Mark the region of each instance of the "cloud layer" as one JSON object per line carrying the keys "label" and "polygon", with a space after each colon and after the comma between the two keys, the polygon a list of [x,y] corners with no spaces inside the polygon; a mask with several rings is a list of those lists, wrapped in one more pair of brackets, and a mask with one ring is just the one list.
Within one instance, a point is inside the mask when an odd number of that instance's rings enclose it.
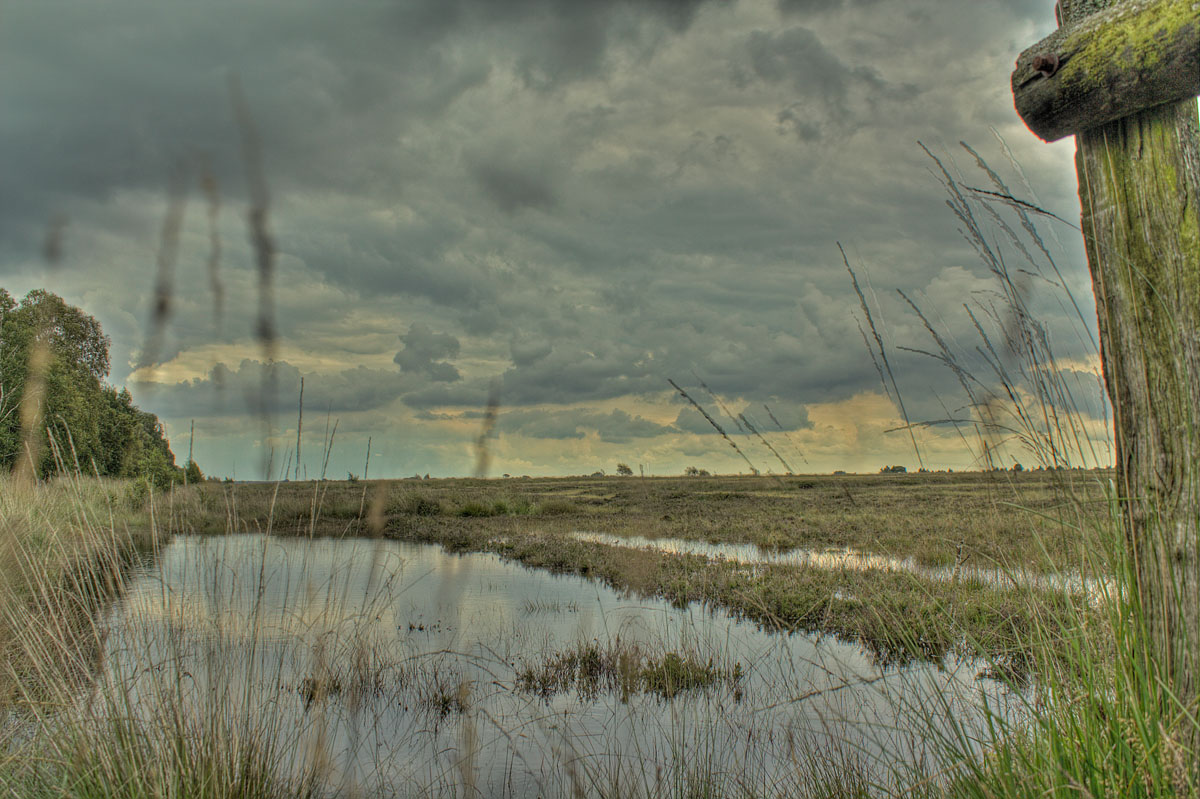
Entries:
{"label": "cloud layer", "polygon": [[[666,382],[674,378],[735,432],[701,382],[781,447],[789,435],[818,469],[904,458],[907,436],[867,436],[864,430],[895,426],[898,410],[863,400],[884,392],[860,332],[863,316],[835,243],[842,241],[864,284],[913,414],[939,419],[963,405],[954,376],[935,360],[894,347],[930,348],[930,334],[894,290],[912,295],[948,338],[973,351],[975,328],[961,306],[991,303],[998,287],[959,230],[921,139],[969,186],[988,183],[957,141],[972,141],[1020,194],[1070,220],[1078,215],[1069,145],[1043,146],[1024,130],[1011,109],[1007,78],[1014,54],[1053,28],[1041,3],[992,0],[960,7],[927,0],[681,0],[578,2],[563,0],[412,0],[331,5],[313,0],[207,3],[64,0],[8,7],[0,37],[0,87],[6,111],[0,142],[8,166],[0,199],[0,283],[16,293],[44,285],[96,315],[114,340],[114,375],[178,432],[194,417],[221,431],[199,450],[209,471],[247,470],[250,450],[268,448],[257,413],[268,410],[283,448],[301,374],[309,406],[342,418],[341,436],[385,440],[395,472],[468,473],[481,410],[496,389],[502,404],[496,469],[515,472],[591,471],[615,458],[676,469],[709,451],[714,468],[745,468]],[[254,331],[258,285],[247,230],[247,170],[227,86],[234,75],[245,93],[261,146],[277,255],[273,299],[281,336],[271,381],[265,382]],[[154,368],[133,372],[145,344],[173,176],[182,208],[171,317]],[[1088,328],[1031,265],[1030,300],[1066,361],[1088,363]],[[1075,231],[1060,226],[1043,234],[1090,321],[1089,285]],[[870,409],[859,430],[819,422],[835,407]],[[63,220],[60,262],[47,269],[42,247],[54,220]],[[221,315],[214,314],[213,276],[226,297]],[[216,187],[216,206],[201,189],[206,174]],[[1007,256],[1020,258],[997,227]]]}

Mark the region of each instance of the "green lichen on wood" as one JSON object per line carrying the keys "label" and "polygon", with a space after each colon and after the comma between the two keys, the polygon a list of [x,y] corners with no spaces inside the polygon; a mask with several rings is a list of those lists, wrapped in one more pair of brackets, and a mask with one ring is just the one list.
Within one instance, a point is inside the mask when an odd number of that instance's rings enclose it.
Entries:
{"label": "green lichen on wood", "polygon": [[[1200,4],[1192,0],[1127,0],[1118,4],[1090,3],[1085,13],[1079,4],[1072,4],[1063,11],[1063,27],[1021,54],[1011,79],[1016,109],[1032,131],[1048,142],[1163,104],[1179,101],[1200,94]],[[1051,58],[1058,71],[1033,68],[1039,59]]]}
{"label": "green lichen on wood", "polygon": [[1091,15],[1114,5],[1119,0],[1059,0],[1058,5],[1062,14],[1063,24]]}
{"label": "green lichen on wood", "polygon": [[[1106,380],[1113,407],[1117,449],[1117,480],[1131,562],[1135,564],[1138,606],[1153,659],[1154,679],[1170,690],[1162,701],[1179,718],[1178,729],[1168,731],[1183,751],[1200,751],[1200,724],[1195,721],[1195,709],[1200,703],[1200,424],[1200,297],[1200,122],[1195,101],[1187,100],[1148,109],[1079,135],[1077,156],[1084,237],[1095,287]],[[1200,761],[1188,772],[1194,784],[1200,782]]]}
{"label": "green lichen on wood", "polygon": [[[1135,326],[1143,337],[1159,340],[1153,350],[1169,363],[1179,347],[1177,326],[1169,320],[1167,324],[1155,323],[1154,317],[1165,308],[1161,292],[1169,289],[1176,296],[1200,298],[1200,269],[1177,268],[1179,264],[1200,263],[1200,214],[1196,214],[1196,198],[1181,181],[1174,160],[1165,154],[1173,154],[1174,119],[1160,115],[1144,115],[1128,121],[1128,139],[1104,142],[1091,150],[1097,164],[1090,171],[1094,179],[1106,178],[1110,202],[1126,211],[1115,216],[1125,223],[1123,230],[1094,231],[1105,242],[1104,249],[1119,247],[1120,257],[1111,252],[1101,259],[1112,264],[1109,274],[1120,275],[1126,302],[1123,312],[1136,318]],[[1179,233],[1171,249],[1173,257],[1164,257],[1162,239],[1147,232],[1156,229]],[[1141,157],[1130,158],[1130,150],[1143,153]]]}
{"label": "green lichen on wood", "polygon": [[1200,13],[1190,0],[1165,0],[1154,4],[1141,13],[1132,13],[1096,27],[1084,25],[1080,30],[1064,32],[1063,49],[1071,53],[1071,57],[1061,68],[1064,88],[1087,81],[1094,76],[1132,69],[1149,71],[1160,67],[1163,50],[1161,44],[1185,35],[1200,37]]}

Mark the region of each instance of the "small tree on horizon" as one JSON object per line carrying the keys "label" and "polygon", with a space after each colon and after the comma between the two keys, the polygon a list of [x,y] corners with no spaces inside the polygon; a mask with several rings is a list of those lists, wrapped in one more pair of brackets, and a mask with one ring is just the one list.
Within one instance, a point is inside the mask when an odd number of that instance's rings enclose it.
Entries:
{"label": "small tree on horizon", "polygon": [[616,473],[621,476],[633,476],[633,471],[631,467],[624,463],[618,463],[616,469]]}

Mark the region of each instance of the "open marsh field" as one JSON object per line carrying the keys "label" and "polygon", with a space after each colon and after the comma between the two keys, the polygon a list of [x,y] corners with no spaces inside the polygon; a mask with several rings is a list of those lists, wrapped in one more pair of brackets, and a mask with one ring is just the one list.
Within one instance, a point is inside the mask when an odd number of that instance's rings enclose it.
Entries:
{"label": "open marsh field", "polygon": [[209,484],[196,486],[198,514],[188,520],[202,530],[222,530],[232,510],[248,528],[263,529],[268,522],[276,534],[352,534],[373,508],[385,516],[389,536],[401,536],[412,526],[439,530],[568,533],[587,531],[625,538],[672,539],[720,544],[749,544],[768,550],[845,550],[902,559],[929,567],[1017,568],[1039,571],[1079,569],[1081,553],[1095,550],[1096,525],[1109,513],[1105,493],[1112,476],[1111,470],[1067,470],[1059,471],[930,473],[861,475],[658,477],[594,477],[353,481]]}
{"label": "open marsh field", "polygon": [[[1066,648],[1099,641],[1105,629],[1081,583],[1049,578],[1086,561],[1075,547],[1100,547],[1102,538],[1051,541],[1041,523],[1094,525],[1105,474],[1068,473],[805,477],[599,478],[200,484],[145,498],[121,484],[62,481],[32,489],[5,485],[5,525],[12,534],[7,575],[25,575],[26,587],[7,604],[6,675],[12,687],[1,733],[0,787],[15,797],[145,796],[830,797],[970,795],[945,757],[982,758],[997,726],[1021,730],[1037,711],[1047,668],[1047,632]],[[64,574],[85,574],[91,561],[99,578],[63,592],[48,589]],[[75,595],[89,598],[62,625],[47,625]],[[45,514],[31,509],[29,490],[54,501]],[[841,504],[861,511],[834,525]],[[64,543],[38,554],[25,543]]]}
{"label": "open marsh field", "polygon": [[1024,641],[1034,615],[1054,618],[1073,613],[1095,591],[1099,525],[1108,509],[1103,494],[1107,473],[1078,471],[773,477],[471,479],[202,485],[180,513],[188,530],[226,533],[235,514],[244,530],[308,536],[378,535],[398,540],[438,544],[455,551],[492,552],[525,565],[594,578],[614,588],[684,606],[694,602],[719,607],[772,629],[832,635],[865,646],[881,664],[989,653],[1018,676],[1027,671],[1029,651]]}

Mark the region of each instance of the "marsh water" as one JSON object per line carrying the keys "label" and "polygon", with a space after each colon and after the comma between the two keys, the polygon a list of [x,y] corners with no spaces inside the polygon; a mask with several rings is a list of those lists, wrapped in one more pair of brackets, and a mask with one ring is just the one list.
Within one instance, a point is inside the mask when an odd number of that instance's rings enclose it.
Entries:
{"label": "marsh water", "polygon": [[731,561],[744,564],[780,564],[828,570],[903,572],[922,579],[947,582],[957,579],[977,581],[987,585],[1005,588],[1032,588],[1085,594],[1097,600],[1111,591],[1111,581],[1103,581],[1074,572],[1045,572],[1024,568],[989,568],[976,565],[930,566],[921,564],[911,557],[899,558],[845,548],[816,549],[799,547],[795,548],[771,549],[748,543],[713,542],[672,538],[651,538],[640,536],[621,536],[577,530],[573,535],[578,540],[601,544],[669,553],[700,555],[710,559]]}
{"label": "marsh water", "polygon": [[[890,764],[920,760],[931,728],[943,728],[949,717],[968,728],[979,721],[983,701],[998,709],[1018,702],[996,683],[977,678],[978,664],[950,662],[880,670],[860,647],[828,639],[772,633],[718,611],[629,597],[589,580],[526,568],[490,554],[450,554],[435,546],[367,539],[304,539],[243,535],[176,538],[140,573],[108,614],[104,676],[134,708],[172,703],[196,714],[215,714],[244,734],[262,736],[297,771],[315,764],[332,793],[523,796],[660,794],[702,772],[715,781],[765,791],[794,781],[816,758],[886,777]],[[631,651],[648,658],[672,653],[719,670],[726,678],[675,693],[589,689],[531,691],[521,674],[565,668],[562,654],[590,646],[601,651]]]}

